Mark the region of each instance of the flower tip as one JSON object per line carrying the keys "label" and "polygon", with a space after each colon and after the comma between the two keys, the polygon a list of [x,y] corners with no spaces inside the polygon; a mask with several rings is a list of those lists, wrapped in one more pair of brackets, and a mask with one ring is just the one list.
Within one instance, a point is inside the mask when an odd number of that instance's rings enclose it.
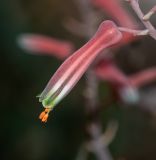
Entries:
{"label": "flower tip", "polygon": [[48,119],[49,115],[49,112],[52,110],[47,108],[42,112],[41,113],[39,116],[39,119],[44,123],[46,123]]}
{"label": "flower tip", "polygon": [[29,34],[22,34],[18,36],[17,39],[17,45],[22,49],[27,51],[31,51],[32,49],[32,40],[31,42],[32,36]]}

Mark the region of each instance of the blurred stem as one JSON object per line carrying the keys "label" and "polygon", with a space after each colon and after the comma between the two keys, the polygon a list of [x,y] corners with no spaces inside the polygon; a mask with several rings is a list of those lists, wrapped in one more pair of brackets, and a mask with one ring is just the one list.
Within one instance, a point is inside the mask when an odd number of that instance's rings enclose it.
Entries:
{"label": "blurred stem", "polygon": [[107,147],[107,146],[104,145],[103,141],[101,141],[99,140],[102,134],[101,125],[96,122],[94,123],[93,123],[90,125],[88,130],[91,136],[92,136],[92,140],[93,142],[91,148],[92,146],[92,153],[93,151],[96,156],[98,160],[113,160],[111,155]]}
{"label": "blurred stem", "polygon": [[144,15],[140,8],[138,1],[139,0],[129,0],[130,4],[132,8],[135,12],[146,28],[147,29],[149,30],[149,35],[156,40],[156,30],[153,25],[152,25],[150,21],[144,21],[143,19]]}

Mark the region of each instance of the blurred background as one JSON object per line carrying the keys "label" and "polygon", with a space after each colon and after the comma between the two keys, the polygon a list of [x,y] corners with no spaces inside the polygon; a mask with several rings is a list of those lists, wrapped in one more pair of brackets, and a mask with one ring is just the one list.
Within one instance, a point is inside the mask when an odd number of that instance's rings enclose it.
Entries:
{"label": "blurred background", "polygon": [[[1,90],[0,94],[1,100],[0,105],[1,112],[0,116],[1,122],[0,136],[1,146],[1,160],[9,160],[13,159],[20,160],[72,160],[76,159],[80,146],[88,137],[85,130],[85,124],[88,119],[85,113],[84,98],[85,78],[84,76],[72,91],[54,110],[46,124],[42,124],[38,118],[38,116],[43,109],[42,105],[35,96],[42,91],[50,78],[62,62],[54,57],[33,55],[21,49],[17,44],[16,40],[19,35],[25,33],[34,33],[56,38],[70,41],[74,44],[76,49],[83,45],[87,39],[75,35],[68,31],[64,25],[64,22],[72,17],[81,21],[82,15],[77,4],[74,0],[6,0],[0,2],[0,21],[1,19],[0,32],[1,41],[0,50],[0,73],[1,71],[0,84]],[[111,120],[115,120],[118,124],[118,129],[114,138],[108,147],[113,158],[119,160],[156,160],[156,154],[156,85],[155,81],[145,86],[140,89],[141,100],[140,104],[133,106],[126,106],[114,101],[108,105],[107,101],[110,100],[113,93],[112,89],[107,82],[100,82],[100,92],[101,104],[103,108],[99,115],[104,131],[106,127]],[[115,55],[114,59],[118,66],[127,74],[131,74],[156,65],[156,42],[152,38],[147,36],[122,47],[118,51]],[[141,1],[141,7],[145,13],[155,4],[154,0]],[[99,11],[102,16],[101,21],[105,19],[113,19],[99,9],[95,7],[94,9]],[[156,25],[156,16],[152,16],[151,22]],[[126,2],[125,7],[134,15],[130,7]],[[87,159],[96,159],[91,153]]]}

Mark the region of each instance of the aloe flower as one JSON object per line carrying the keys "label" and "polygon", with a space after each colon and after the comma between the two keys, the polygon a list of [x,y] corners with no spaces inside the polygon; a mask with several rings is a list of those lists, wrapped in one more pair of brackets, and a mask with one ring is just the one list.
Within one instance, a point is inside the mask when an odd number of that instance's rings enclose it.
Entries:
{"label": "aloe flower", "polygon": [[52,38],[47,37],[42,35],[34,34],[21,34],[17,39],[17,40],[19,47],[29,52],[30,53],[40,55],[47,55],[54,56],[60,59],[64,59],[69,56],[72,52],[73,51],[73,47],[72,43],[71,43],[67,41],[62,41]]}
{"label": "aloe flower", "polygon": [[129,27],[134,27],[135,23],[135,20],[134,19],[128,12],[121,3],[120,0],[91,0],[93,4],[100,8],[105,12],[108,14],[122,26]]}
{"label": "aloe flower", "polygon": [[156,69],[155,67],[151,68],[145,70],[134,74],[129,76],[127,76],[118,68],[115,65],[112,61],[106,59],[101,61],[96,65],[96,66],[94,70],[97,76],[102,80],[110,82],[115,88],[120,95],[121,98],[124,102],[129,103],[136,103],[139,99],[138,91],[137,90],[144,85],[145,85],[152,82],[152,81],[156,81]]}
{"label": "aloe flower", "polygon": [[106,48],[110,47],[118,42],[119,42],[122,37],[122,35],[115,24],[111,21],[104,21],[100,26],[99,28],[91,40],[90,40],[82,47],[78,50],[66,60],[64,62],[58,69],[54,75],[53,75],[48,84],[39,97],[39,101],[42,102],[43,105],[45,109],[45,111],[41,113],[39,118],[43,121],[41,122],[46,122],[48,117],[49,112],[54,108],[54,106],[58,104],[71,90],[76,84],[90,65],[98,55],[100,52]]}
{"label": "aloe flower", "polygon": [[[124,74],[111,60],[107,60],[105,59],[98,63],[94,70],[97,76],[101,79],[105,81],[107,81],[111,83],[115,88],[115,89],[117,92],[121,101],[130,104],[134,104],[138,102],[139,98],[138,90],[137,86],[135,86],[129,78],[129,77]],[[134,82],[134,80],[132,81]]]}
{"label": "aloe flower", "polygon": [[138,73],[134,74],[129,77],[131,84],[137,87],[142,87],[142,86],[147,84],[153,81],[156,81],[156,69],[154,66],[153,68],[147,69]]}
{"label": "aloe flower", "polygon": [[[138,24],[131,14],[126,10],[120,1],[121,0],[91,0],[92,3],[96,6],[100,8],[106,13],[112,17],[114,21],[115,20],[121,27],[127,27],[132,29],[136,29],[138,28]],[[121,42],[120,41],[119,46],[122,45],[126,44],[134,40],[135,39],[137,38],[135,37],[131,34],[125,32],[124,34],[123,32],[123,38]]]}
{"label": "aloe flower", "polygon": [[129,84],[128,77],[125,76],[117,67],[112,60],[108,59],[102,59],[96,66],[94,70],[97,76],[101,79],[108,81],[113,84],[117,86],[125,86]]}

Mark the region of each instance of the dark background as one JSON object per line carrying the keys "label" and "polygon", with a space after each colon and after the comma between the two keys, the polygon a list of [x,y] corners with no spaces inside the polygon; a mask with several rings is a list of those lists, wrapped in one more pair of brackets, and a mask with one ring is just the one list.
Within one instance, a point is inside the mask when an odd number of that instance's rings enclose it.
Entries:
{"label": "dark background", "polygon": [[[57,106],[51,114],[47,124],[43,124],[38,120],[38,116],[43,108],[36,98],[36,95],[41,92],[52,75],[61,63],[61,61],[54,57],[42,56],[37,56],[28,54],[19,48],[16,43],[16,38],[22,33],[38,33],[53,37],[72,41],[78,49],[85,41],[85,40],[73,35],[64,28],[63,22],[66,18],[73,17],[81,19],[80,14],[77,7],[73,1],[69,0],[0,0],[0,38],[0,89],[1,89],[0,96],[0,115],[1,123],[0,131],[1,153],[0,160],[9,160],[13,159],[20,160],[64,160],[66,159],[71,160],[75,159],[79,147],[86,138],[85,129],[85,123],[87,119],[85,114],[83,93],[85,86],[84,76],[81,80],[68,96]],[[115,119],[119,124],[119,128],[114,140],[109,147],[112,154],[115,159],[136,160],[156,160],[156,123],[155,112],[147,109],[143,109],[139,106],[127,107],[114,103],[106,107],[105,102],[111,95],[111,91],[107,83],[99,84],[104,88],[101,94],[106,97],[102,100],[104,107],[100,116],[104,129],[110,120]],[[116,62],[126,74],[131,74],[149,67],[156,65],[156,41],[148,37],[146,37],[121,48],[115,58]],[[156,84],[152,83],[142,88],[141,92],[155,88]],[[145,11],[153,5],[146,5]],[[154,22],[155,17],[153,16],[152,21]],[[91,155],[90,159],[94,159]],[[151,96],[156,96],[156,94]]]}

